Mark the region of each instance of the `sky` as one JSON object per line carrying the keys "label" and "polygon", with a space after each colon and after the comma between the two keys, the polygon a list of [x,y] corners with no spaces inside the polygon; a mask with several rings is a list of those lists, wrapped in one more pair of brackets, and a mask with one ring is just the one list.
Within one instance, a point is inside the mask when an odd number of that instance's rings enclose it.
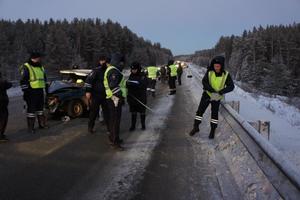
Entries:
{"label": "sky", "polygon": [[121,25],[126,26],[139,35],[153,42],[159,42],[164,47],[171,49],[174,55],[185,54],[190,54],[197,50],[212,48],[221,36],[241,35],[244,30],[252,30],[253,26],[260,26],[284,24],[300,23],[300,0],[105,0],[42,0],[0,0],[0,18],[15,20],[20,19],[37,18],[42,20],[55,19],[66,19],[71,20],[75,17],[80,18],[99,18],[105,21],[108,19],[119,22]]}

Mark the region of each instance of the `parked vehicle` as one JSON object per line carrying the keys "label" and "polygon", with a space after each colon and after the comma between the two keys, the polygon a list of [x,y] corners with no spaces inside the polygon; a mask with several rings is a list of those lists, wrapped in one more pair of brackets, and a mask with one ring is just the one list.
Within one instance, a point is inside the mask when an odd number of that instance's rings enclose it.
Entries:
{"label": "parked vehicle", "polygon": [[87,101],[85,97],[85,93],[84,82],[87,76],[91,71],[90,69],[74,69],[70,70],[61,70],[60,73],[62,76],[62,80],[55,80],[51,82],[49,87],[46,104],[49,110],[50,114],[65,114],[72,118],[76,118],[82,116],[87,109],[88,105]]}

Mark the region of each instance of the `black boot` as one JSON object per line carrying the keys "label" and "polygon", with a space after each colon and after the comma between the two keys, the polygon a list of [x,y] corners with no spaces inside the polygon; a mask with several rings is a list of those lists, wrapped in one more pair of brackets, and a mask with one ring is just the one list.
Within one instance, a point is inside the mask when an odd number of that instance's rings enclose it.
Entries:
{"label": "black boot", "polygon": [[137,114],[135,113],[133,114],[132,112],[131,119],[131,126],[129,130],[130,131],[134,131],[135,129],[136,122],[137,116]]}
{"label": "black boot", "polygon": [[198,131],[199,133],[199,126],[201,122],[202,121],[196,120],[194,122],[193,128],[190,132],[189,135],[192,136],[196,134]]}
{"label": "black boot", "polygon": [[152,91],[152,97],[155,97],[155,92]]}
{"label": "black boot", "polygon": [[1,134],[0,137],[0,142],[7,142],[8,140],[5,134]]}
{"label": "black boot", "polygon": [[214,139],[216,127],[211,127],[211,130],[209,135],[209,139]]}
{"label": "black boot", "polygon": [[47,129],[48,127],[46,123],[46,117],[43,115],[39,115],[37,116],[38,120],[39,128],[42,129]]}
{"label": "black boot", "polygon": [[35,132],[34,126],[35,122],[35,117],[27,117],[28,132],[29,133],[30,133],[34,134]]}
{"label": "black boot", "polygon": [[196,134],[198,131],[199,133],[199,128],[197,127],[192,127],[194,128],[190,131],[189,135],[192,136]]}
{"label": "black boot", "polygon": [[142,130],[145,130],[146,129],[145,122],[146,115],[144,114],[145,113],[141,114],[140,118],[141,116],[141,120]]}
{"label": "black boot", "polygon": [[122,147],[120,143],[116,143],[118,144],[114,144],[113,147],[115,150],[120,151],[124,151],[124,147]]}
{"label": "black boot", "polygon": [[89,126],[88,128],[88,132],[91,134],[94,134],[95,133],[95,129],[94,128]]}

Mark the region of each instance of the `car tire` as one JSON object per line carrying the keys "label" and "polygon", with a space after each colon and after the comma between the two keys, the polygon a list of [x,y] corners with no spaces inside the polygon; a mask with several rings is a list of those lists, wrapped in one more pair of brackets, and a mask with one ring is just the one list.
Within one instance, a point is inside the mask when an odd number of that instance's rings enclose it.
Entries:
{"label": "car tire", "polygon": [[68,115],[72,118],[76,118],[82,116],[82,115],[84,112],[84,106],[82,101],[78,100],[74,100],[70,101],[68,105],[68,109],[67,111]]}

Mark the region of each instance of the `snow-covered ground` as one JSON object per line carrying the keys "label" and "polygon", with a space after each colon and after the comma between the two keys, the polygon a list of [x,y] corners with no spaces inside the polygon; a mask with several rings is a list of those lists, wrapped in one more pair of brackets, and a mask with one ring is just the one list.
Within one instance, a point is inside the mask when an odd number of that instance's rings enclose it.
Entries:
{"label": "snow-covered ground", "polygon": [[[266,121],[270,121],[271,127],[270,139],[270,143],[274,145],[281,152],[298,167],[300,167],[300,110],[292,106],[287,104],[279,98],[274,98],[266,97],[261,95],[253,94],[247,92],[240,88],[241,87],[236,86],[234,91],[225,96],[226,101],[240,101],[240,115],[244,118],[249,121],[255,121],[259,120]],[[190,65],[192,73],[197,77],[195,78],[201,79],[206,70],[205,68],[201,68],[195,65]]]}
{"label": "snow-covered ground", "polygon": [[9,97],[21,96],[22,95],[22,91],[20,87],[18,85],[17,87],[10,88],[8,91],[7,89],[7,93]]}

